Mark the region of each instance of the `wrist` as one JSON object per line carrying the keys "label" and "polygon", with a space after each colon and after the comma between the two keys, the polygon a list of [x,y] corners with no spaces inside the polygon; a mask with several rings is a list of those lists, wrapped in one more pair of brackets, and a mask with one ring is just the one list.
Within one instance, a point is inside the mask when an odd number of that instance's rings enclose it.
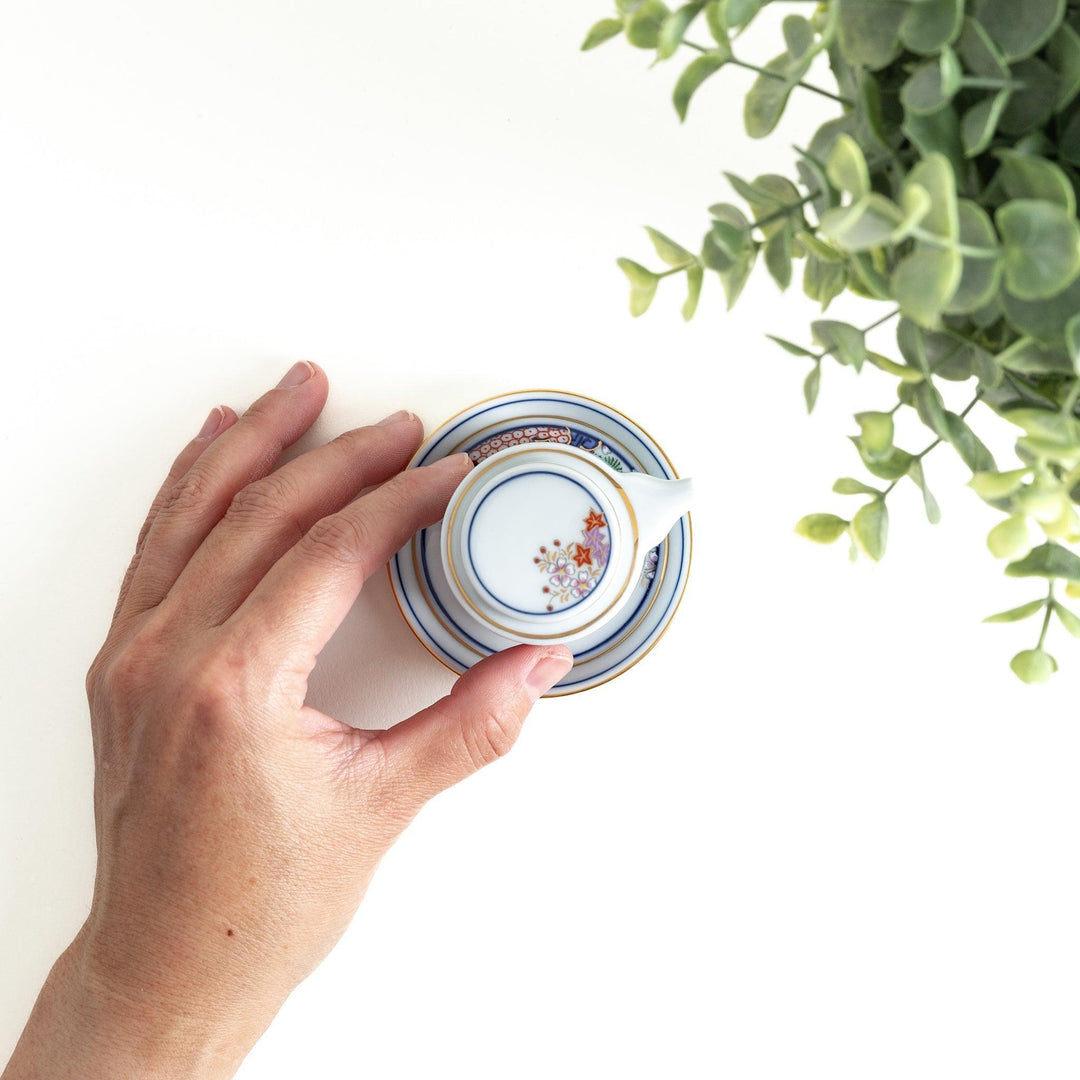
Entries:
{"label": "wrist", "polygon": [[0,1080],[122,1080],[137,1076],[142,1080],[182,1076],[196,1080],[222,1080],[232,1077],[266,1025],[220,1021],[165,1007],[148,996],[131,993],[112,984],[88,949],[82,932],[55,963],[43,987],[13,1055]]}

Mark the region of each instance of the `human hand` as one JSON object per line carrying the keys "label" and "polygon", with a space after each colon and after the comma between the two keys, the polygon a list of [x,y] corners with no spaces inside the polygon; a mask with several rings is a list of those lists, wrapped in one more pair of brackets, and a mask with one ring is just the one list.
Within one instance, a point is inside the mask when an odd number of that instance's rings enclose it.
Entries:
{"label": "human hand", "polygon": [[344,618],[364,582],[418,529],[436,522],[470,464],[465,455],[402,473],[422,438],[420,421],[405,412],[351,431],[276,468],[279,454],[309,428],[326,402],[328,382],[318,367],[300,363],[240,418],[229,409],[214,410],[202,433],[181,452],[154,502],[123,583],[110,631],[87,677],[96,770],[94,794],[98,863],[91,913],[70,949],[57,961],[4,1077],[230,1077],[295,985],[314,969],[346,928],[382,855],[429,798],[509,750],[533,702],[565,674],[573,660],[565,648],[518,647],[484,660],[459,680],[449,696],[388,731],[358,731],[305,705],[306,684],[320,650]]}

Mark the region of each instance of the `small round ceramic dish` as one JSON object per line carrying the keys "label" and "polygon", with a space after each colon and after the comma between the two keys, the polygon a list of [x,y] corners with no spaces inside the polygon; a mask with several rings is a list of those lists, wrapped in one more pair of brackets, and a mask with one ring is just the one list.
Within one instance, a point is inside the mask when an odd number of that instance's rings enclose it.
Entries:
{"label": "small round ceramic dish", "polygon": [[459,674],[487,655],[521,641],[566,643],[575,654],[575,666],[547,696],[560,696],[592,688],[620,675],[644,656],[663,635],[685,591],[690,561],[689,481],[681,481],[663,451],[638,425],[607,405],[579,395],[555,391],[521,391],[480,402],[447,421],[426,440],[409,467],[423,466],[455,453],[468,452],[475,467],[455,493],[442,521],[416,535],[389,563],[390,580],[402,614],[421,643],[440,661]]}

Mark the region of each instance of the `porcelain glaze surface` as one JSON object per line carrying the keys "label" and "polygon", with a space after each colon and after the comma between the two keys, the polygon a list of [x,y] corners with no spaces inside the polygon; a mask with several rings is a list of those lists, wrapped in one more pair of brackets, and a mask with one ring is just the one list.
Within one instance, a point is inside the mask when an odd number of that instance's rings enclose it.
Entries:
{"label": "porcelain glaze surface", "polygon": [[[525,473],[507,472],[501,483],[480,483],[481,496],[464,509],[467,527],[452,517],[418,533],[390,562],[390,578],[402,613],[421,642],[441,661],[458,672],[509,644],[507,633],[517,627],[518,640],[563,640],[570,626],[576,665],[550,695],[574,693],[604,683],[634,665],[662,636],[685,590],[690,560],[690,519],[684,515],[653,550],[634,552],[631,535],[620,545],[622,508],[600,481],[591,484],[580,471],[569,475],[558,467],[566,451],[601,464],[604,475],[642,473],[666,480],[677,475],[658,445],[632,421],[600,402],[561,392],[535,391],[511,394],[475,405],[444,424],[423,445],[412,465],[429,464],[452,453],[467,452],[481,472],[499,465],[491,459],[510,447],[524,447],[539,452]],[[459,536],[472,546],[471,559],[463,552]],[[515,521],[513,541],[506,536],[508,519]],[[507,454],[504,461],[529,455]]]}

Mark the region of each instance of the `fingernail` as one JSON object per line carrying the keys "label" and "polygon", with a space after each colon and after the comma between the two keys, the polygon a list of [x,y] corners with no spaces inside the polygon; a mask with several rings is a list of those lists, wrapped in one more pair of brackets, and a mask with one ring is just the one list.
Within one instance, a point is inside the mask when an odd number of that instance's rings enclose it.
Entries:
{"label": "fingernail", "polygon": [[547,654],[540,659],[532,669],[526,679],[526,687],[532,700],[536,700],[553,687],[569,672],[573,665],[573,658],[569,651],[561,653]]}
{"label": "fingernail", "polygon": [[196,437],[197,440],[207,440],[217,433],[223,423],[225,416],[225,411],[221,406],[217,406],[210,413]]}
{"label": "fingernail", "polygon": [[406,421],[414,421],[418,418],[412,413],[404,410],[401,410],[389,415],[377,422],[376,426],[387,426]]}
{"label": "fingernail", "polygon": [[453,471],[460,471],[465,464],[471,465],[471,459],[467,453],[459,453],[439,460],[433,463],[429,468],[438,470]]}
{"label": "fingernail", "polygon": [[306,361],[300,361],[293,365],[277,385],[277,388],[294,388],[301,385],[313,376],[315,372],[314,366]]}

